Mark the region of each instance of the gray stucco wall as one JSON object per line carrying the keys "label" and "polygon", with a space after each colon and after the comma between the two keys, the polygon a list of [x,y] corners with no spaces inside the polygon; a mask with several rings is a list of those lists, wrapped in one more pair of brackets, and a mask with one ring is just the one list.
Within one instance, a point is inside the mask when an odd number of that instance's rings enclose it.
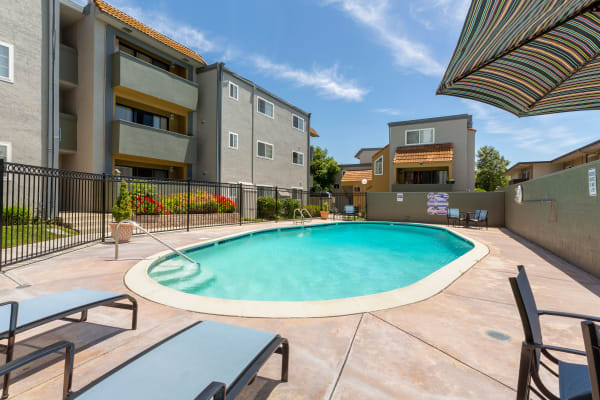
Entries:
{"label": "gray stucco wall", "polygon": [[[591,198],[588,193],[588,171],[591,167],[596,169],[597,182],[600,183],[600,161],[591,163],[562,171],[521,183],[523,190],[523,201],[520,205],[515,202],[515,190],[518,185],[512,185],[505,191],[506,201],[506,227],[515,233],[551,251],[568,261],[600,277],[600,194]],[[555,208],[552,212],[550,202],[540,202],[534,200],[553,200]]]}
{"label": "gray stucco wall", "polygon": [[[447,223],[447,216],[427,215],[427,192],[413,193],[404,192],[404,202],[396,202],[396,192],[382,193],[368,192],[367,197],[367,216],[369,220],[412,222],[443,224]],[[455,192],[449,194],[449,207],[458,208],[464,211],[473,211],[477,209],[488,209],[489,226],[503,226],[505,222],[504,208],[505,196],[504,192],[490,192],[486,193],[472,192]]]}
{"label": "gray stucco wall", "polygon": [[44,68],[42,55],[44,50],[42,33],[45,26],[42,6],[45,2],[38,0],[0,0],[0,41],[14,45],[14,83],[0,81],[0,142],[9,142],[12,146],[12,161],[36,165],[42,165],[44,156],[43,136],[47,134],[47,129],[44,125],[43,114],[47,103],[43,103],[43,87],[47,81],[43,75]]}
{"label": "gray stucco wall", "polygon": [[468,118],[463,119],[456,119],[394,126],[390,126],[389,131],[390,155],[390,184],[394,184],[394,175],[393,155],[398,147],[406,145],[405,140],[405,131],[414,129],[435,128],[435,143],[453,143],[454,147],[453,176],[455,180],[454,191],[474,191],[474,140],[472,144],[468,142],[468,135],[474,135],[468,132],[467,128]]}
{"label": "gray stucco wall", "polygon": [[198,180],[217,181],[217,94],[217,69],[212,69],[198,74],[197,82],[199,87],[198,108],[196,113],[198,134],[197,139],[197,161],[193,173],[193,178]]}

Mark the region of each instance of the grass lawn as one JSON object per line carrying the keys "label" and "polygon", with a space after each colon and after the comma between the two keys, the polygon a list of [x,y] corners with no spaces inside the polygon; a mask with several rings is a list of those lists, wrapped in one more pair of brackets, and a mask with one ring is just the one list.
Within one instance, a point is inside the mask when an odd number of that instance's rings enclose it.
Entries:
{"label": "grass lawn", "polygon": [[63,227],[49,224],[34,224],[30,225],[18,225],[2,226],[2,248],[11,247],[19,245],[27,244],[60,238],[71,236],[77,234],[77,231]]}

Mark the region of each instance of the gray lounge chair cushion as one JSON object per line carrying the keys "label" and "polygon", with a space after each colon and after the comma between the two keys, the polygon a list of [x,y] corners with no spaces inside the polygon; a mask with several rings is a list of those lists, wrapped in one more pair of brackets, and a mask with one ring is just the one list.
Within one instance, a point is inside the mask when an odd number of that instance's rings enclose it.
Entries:
{"label": "gray lounge chair cushion", "polygon": [[587,365],[582,365],[563,362],[559,362],[559,383],[560,399],[577,400],[592,400],[590,379]]}
{"label": "gray lounge chair cushion", "polygon": [[[68,291],[60,292],[24,300],[19,302],[17,324],[17,329],[33,322],[39,321],[65,312],[98,302],[102,302],[122,296],[122,294],[107,292],[84,289],[75,289]],[[5,336],[9,328],[11,306],[0,307],[0,336]]]}
{"label": "gray lounge chair cushion", "polygon": [[213,381],[225,383],[229,388],[236,379],[277,336],[276,334],[210,321],[205,321],[177,335],[119,369],[75,398],[83,400],[112,400],[193,399]]}

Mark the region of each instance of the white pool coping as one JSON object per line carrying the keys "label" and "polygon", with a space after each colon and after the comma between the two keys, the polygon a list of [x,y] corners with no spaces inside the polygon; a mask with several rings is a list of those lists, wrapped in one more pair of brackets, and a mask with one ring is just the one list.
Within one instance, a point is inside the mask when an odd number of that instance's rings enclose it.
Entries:
{"label": "white pool coping", "polygon": [[[186,293],[161,285],[149,277],[148,271],[155,261],[173,253],[169,250],[152,255],[134,265],[126,274],[124,280],[127,287],[137,294],[147,299],[164,305],[201,313],[241,317],[284,318],[330,317],[370,312],[392,308],[422,301],[442,291],[489,253],[488,247],[455,231],[436,225],[405,223],[407,225],[414,225],[446,230],[466,240],[474,245],[473,249],[424,278],[408,286],[376,294],[324,301],[255,301],[222,299]],[[212,243],[265,230],[271,230],[275,228],[263,228],[225,236],[220,238],[179,248],[178,250],[184,250],[191,247],[208,245]],[[354,222],[336,222],[324,224],[341,224]]]}

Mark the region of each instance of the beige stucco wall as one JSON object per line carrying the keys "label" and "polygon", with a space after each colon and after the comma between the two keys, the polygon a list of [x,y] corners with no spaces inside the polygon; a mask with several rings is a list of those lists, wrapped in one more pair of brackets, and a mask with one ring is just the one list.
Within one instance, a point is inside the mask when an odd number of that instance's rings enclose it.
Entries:
{"label": "beige stucco wall", "polygon": [[[506,226],[515,233],[526,238],[555,253],[566,260],[600,277],[600,194],[591,198],[588,193],[588,171],[591,167],[596,169],[597,182],[600,182],[600,160],[521,183],[524,202],[518,204],[514,201],[516,184],[511,186],[506,190]],[[553,200],[554,209],[548,200]]]}

